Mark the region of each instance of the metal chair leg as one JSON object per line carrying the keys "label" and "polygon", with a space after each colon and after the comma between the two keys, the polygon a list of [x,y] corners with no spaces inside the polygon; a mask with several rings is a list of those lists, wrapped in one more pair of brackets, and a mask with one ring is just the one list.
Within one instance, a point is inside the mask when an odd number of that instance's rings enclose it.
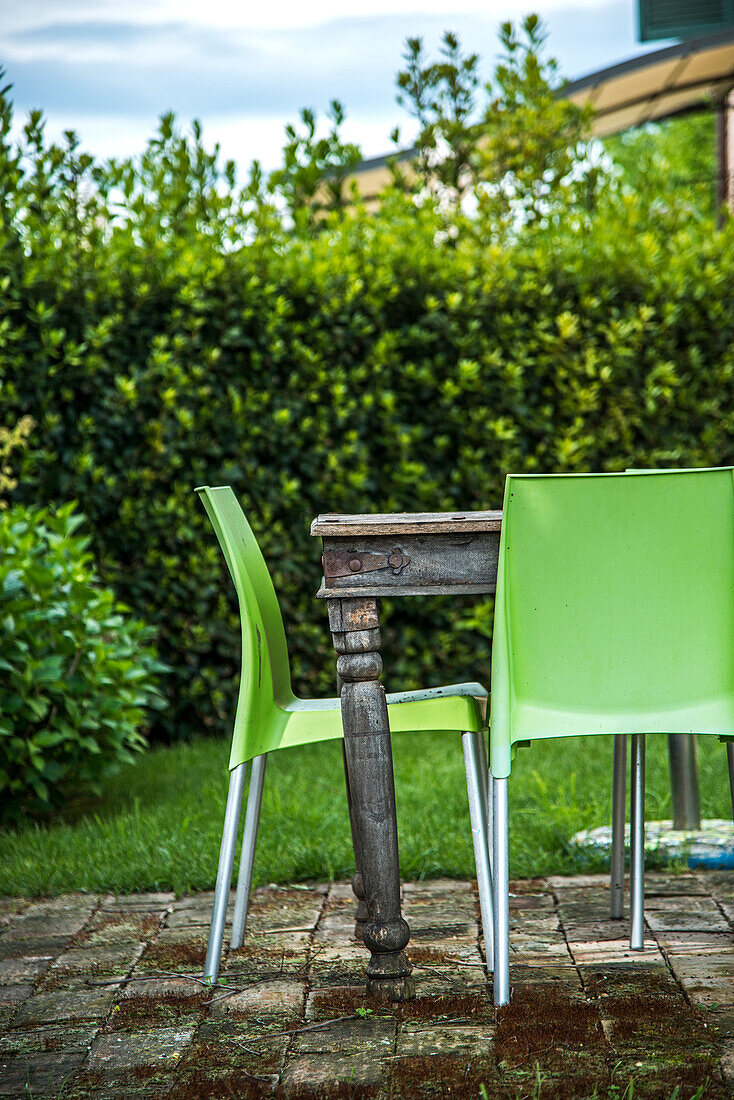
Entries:
{"label": "metal chair leg", "polygon": [[630,884],[630,947],[634,950],[641,950],[644,946],[644,850],[645,828],[644,812],[645,762],[645,734],[636,734],[631,737],[631,814],[630,831],[631,835]]}
{"label": "metal chair leg", "polygon": [[481,750],[480,746],[483,734],[474,732],[464,732],[462,736],[462,741],[475,861],[480,904],[481,917],[485,943],[485,953],[488,969],[492,970],[494,962],[494,936],[493,891],[489,857],[489,835],[487,815],[485,774],[482,768]]}
{"label": "metal chair leg", "polygon": [[231,771],[218,867],[212,916],[203,977],[213,983],[217,981],[219,971],[227,905],[233,868],[242,797],[247,765],[242,763]]}
{"label": "metal chair leg", "polygon": [[614,740],[612,812],[611,864],[610,869],[610,919],[622,919],[623,913],[625,836],[626,772],[626,735],[615,735]]}
{"label": "metal chair leg", "polygon": [[732,806],[733,817],[734,815],[734,742],[727,742],[726,745],[727,758]]}
{"label": "metal chair leg", "polygon": [[492,780],[489,773],[486,736],[486,732],[479,734],[480,761],[484,782],[483,787],[485,799],[485,815],[489,831],[489,851],[490,875],[493,876],[493,864],[494,856],[492,838],[493,804],[493,793]]}
{"label": "metal chair leg", "polygon": [[267,754],[263,754],[253,759],[245,820],[242,846],[235,901],[230,945],[232,949],[241,948],[245,936],[257,835],[262,798],[263,784]]}
{"label": "metal chair leg", "polygon": [[494,1006],[508,1005],[510,997],[509,970],[509,849],[508,792],[508,778],[493,779],[493,792],[494,900],[495,925],[494,946]]}
{"label": "metal chair leg", "polygon": [[696,736],[692,734],[667,734],[673,814],[673,829],[678,830],[699,830],[701,826],[701,818],[698,773]]}

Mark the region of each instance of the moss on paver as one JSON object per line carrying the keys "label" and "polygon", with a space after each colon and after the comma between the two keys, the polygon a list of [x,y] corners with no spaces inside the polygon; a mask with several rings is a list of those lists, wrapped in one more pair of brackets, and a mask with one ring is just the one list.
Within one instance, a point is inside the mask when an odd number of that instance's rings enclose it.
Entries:
{"label": "moss on paver", "polygon": [[547,1072],[571,1072],[579,1063],[583,1063],[585,1074],[593,1073],[592,1066],[599,1069],[605,1064],[609,1048],[597,1006],[582,996],[571,996],[562,990],[539,984],[518,988],[510,1004],[496,1012],[495,1052],[501,1067],[516,1068],[541,1063]]}
{"label": "moss on paver", "polygon": [[[205,944],[208,898],[72,898],[66,906],[24,899],[0,905],[6,923],[0,933],[0,956],[6,960],[0,1000],[5,1024],[0,1036],[0,1098],[33,1096],[37,1100],[163,1100],[246,1100],[269,1097],[285,1100],[427,1100],[440,1097],[501,1100],[620,1100],[633,1081],[635,1100],[684,1099],[719,1100],[734,1095],[734,937],[728,923],[734,891],[728,878],[703,874],[647,876],[655,913],[652,947],[639,957],[622,950],[626,925],[608,920],[604,878],[593,876],[513,884],[512,1002],[497,1012],[493,1009],[491,978],[483,969],[476,897],[465,884],[451,884],[426,882],[406,888],[406,912],[415,932],[408,954],[416,968],[417,998],[401,1006],[368,1001],[362,972],[368,956],[353,935],[353,903],[347,886],[261,890],[254,899],[251,929],[244,948],[226,954],[218,987],[207,987],[200,979]],[[714,931],[701,929],[701,912],[717,912]],[[695,931],[688,942],[680,926],[688,912]],[[704,1006],[694,1001],[704,989]]]}
{"label": "moss on paver", "polygon": [[141,968],[152,971],[183,971],[190,970],[201,972],[204,965],[206,950],[206,945],[203,938],[193,942],[184,939],[159,942],[152,945],[146,950],[141,960]]}
{"label": "moss on paver", "polygon": [[172,1025],[190,1017],[203,1015],[203,1003],[208,994],[201,992],[196,993],[168,991],[157,995],[137,995],[126,997],[116,1005],[108,1021],[108,1027],[118,1031],[145,1025],[151,1027]]}
{"label": "moss on paver", "polygon": [[715,1056],[681,1055],[677,1061],[666,1062],[655,1052],[650,1052],[643,1061],[639,1054],[635,1058],[619,1060],[612,1069],[612,1084],[618,1086],[620,1094],[627,1086],[630,1080],[634,1080],[634,1097],[646,1100],[669,1100],[678,1088],[676,1099],[689,1100],[700,1091],[701,1100],[732,1100],[732,1083],[723,1081]]}
{"label": "moss on paver", "polygon": [[193,1070],[183,1074],[166,1095],[167,1100],[235,1100],[258,1100],[276,1095],[277,1085],[269,1075],[256,1075],[237,1070],[211,1072],[204,1070]]}
{"label": "moss on paver", "polygon": [[439,1097],[479,1097],[482,1085],[490,1095],[498,1081],[497,1069],[489,1057],[479,1058],[451,1055],[438,1055],[397,1059],[393,1067],[392,1096],[397,1100],[411,1100],[415,1098],[430,1100]]}

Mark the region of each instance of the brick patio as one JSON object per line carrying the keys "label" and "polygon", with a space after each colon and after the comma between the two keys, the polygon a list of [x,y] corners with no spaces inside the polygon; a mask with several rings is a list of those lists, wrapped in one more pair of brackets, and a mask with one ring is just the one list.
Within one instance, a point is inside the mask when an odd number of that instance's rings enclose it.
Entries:
{"label": "brick patio", "polygon": [[691,1097],[704,1084],[703,1097],[734,1097],[734,874],[708,872],[675,876],[649,873],[646,882],[647,943],[644,953],[628,952],[624,923],[608,921],[608,885],[601,875],[514,883],[511,902],[513,1003],[495,1017],[484,961],[475,884],[441,881],[404,885],[404,913],[412,928],[411,950],[418,987],[416,1000],[396,1008],[365,1001],[362,976],[367,954],[353,936],[353,902],[348,884],[263,889],[255,895],[246,947],[227,957],[216,992],[197,982],[203,960],[212,895],[68,896],[50,900],[0,899],[0,1097],[211,1098],[418,1097],[542,1097],[621,1097],[631,1078],[635,1097],[668,1099],[679,1084],[679,1100]]}

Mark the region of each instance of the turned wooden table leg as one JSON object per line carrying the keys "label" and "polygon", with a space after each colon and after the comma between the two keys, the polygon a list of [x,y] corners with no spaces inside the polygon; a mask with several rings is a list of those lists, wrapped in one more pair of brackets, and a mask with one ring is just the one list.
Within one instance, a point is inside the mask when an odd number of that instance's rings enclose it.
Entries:
{"label": "turned wooden table leg", "polygon": [[[363,881],[361,871],[358,840],[352,805],[350,782],[346,749],[343,743],[343,761],[350,827],[355,864],[355,873],[351,880],[352,890],[357,902],[355,910],[355,925],[354,934],[356,939],[363,940],[363,928],[368,918]],[[337,673],[336,682],[337,692],[340,697],[343,683],[341,678]]]}
{"label": "turned wooden table leg", "polygon": [[341,698],[344,739],[355,841],[363,880],[368,917],[363,929],[363,941],[372,953],[367,969],[367,991],[383,999],[399,1001],[408,999],[414,995],[411,967],[404,953],[410,935],[407,923],[401,916],[396,812],[390,734],[385,694],[379,679],[382,668],[378,607],[376,598],[328,599],[330,627],[338,656],[337,670],[342,682]]}
{"label": "turned wooden table leg", "polygon": [[[361,869],[357,829],[354,818],[346,748],[343,744],[343,758],[348,806],[355,864],[355,873],[351,882],[352,890],[357,902],[355,912],[355,926],[354,933],[356,939],[363,940],[364,925],[368,919],[368,913],[366,904],[364,887]],[[342,683],[339,678],[338,689],[341,694]]]}

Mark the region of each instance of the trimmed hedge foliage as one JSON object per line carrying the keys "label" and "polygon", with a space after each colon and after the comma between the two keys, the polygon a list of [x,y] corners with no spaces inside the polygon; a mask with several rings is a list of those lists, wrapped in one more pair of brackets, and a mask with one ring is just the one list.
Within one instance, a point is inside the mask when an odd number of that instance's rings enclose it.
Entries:
{"label": "trimmed hedge foliage", "polygon": [[15,816],[23,810],[47,810],[70,789],[95,789],[101,779],[116,772],[147,744],[139,727],[144,723],[149,707],[157,702],[156,673],[161,670],[151,643],[151,629],[127,615],[110,590],[99,585],[88,549],[89,540],[77,532],[83,521],[70,504],[54,512],[16,506],[0,513],[0,802],[3,816]]}
{"label": "trimmed hedge foliage", "polygon": [[[98,567],[123,601],[156,627],[161,658],[173,667],[156,735],[170,739],[230,728],[240,642],[233,594],[215,539],[192,491],[195,485],[231,483],[240,497],[272,569],[288,630],[297,690],[306,695],[333,692],[334,665],[325,614],[313,599],[320,577],[319,544],[308,536],[309,522],[320,511],[471,509],[500,506],[506,471],[618,470],[627,467],[733,463],[732,388],[734,365],[734,231],[692,223],[652,235],[620,214],[565,232],[528,235],[502,249],[486,244],[458,217],[450,235],[440,215],[396,195],[376,218],[360,212],[333,223],[312,240],[255,240],[235,250],[222,249],[205,233],[140,233],[114,225],[89,248],[57,250],[49,240],[30,255],[7,230],[0,252],[0,384],[9,423],[28,413],[36,420],[35,449],[25,458],[17,498],[48,503],[75,498],[89,519]],[[409,601],[387,607],[386,662],[388,688],[487,677],[489,610],[483,602]]]}

